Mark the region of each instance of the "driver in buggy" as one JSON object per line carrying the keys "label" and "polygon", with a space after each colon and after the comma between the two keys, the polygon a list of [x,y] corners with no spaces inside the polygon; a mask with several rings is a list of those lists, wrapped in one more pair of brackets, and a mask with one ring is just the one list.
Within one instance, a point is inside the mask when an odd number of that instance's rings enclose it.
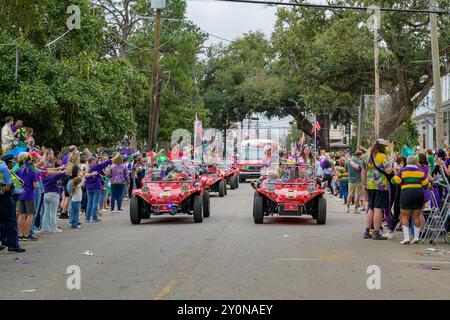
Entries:
{"label": "driver in buggy", "polygon": [[157,170],[153,174],[153,180],[160,181],[167,181],[188,180],[188,174],[185,169],[185,168],[181,162],[180,163],[173,161],[171,161],[166,158],[160,158],[157,163],[158,165]]}

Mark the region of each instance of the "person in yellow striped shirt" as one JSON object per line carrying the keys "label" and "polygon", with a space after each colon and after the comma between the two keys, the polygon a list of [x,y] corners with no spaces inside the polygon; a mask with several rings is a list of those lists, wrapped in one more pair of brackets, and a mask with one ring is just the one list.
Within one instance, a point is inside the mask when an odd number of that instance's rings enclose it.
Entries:
{"label": "person in yellow striped shirt", "polygon": [[410,155],[407,159],[407,165],[403,168],[393,177],[391,181],[394,185],[398,185],[401,187],[400,204],[402,229],[403,229],[404,238],[401,244],[410,244],[409,223],[411,215],[413,215],[414,225],[414,238],[412,243],[419,243],[420,221],[420,216],[424,202],[424,193],[423,189],[431,188],[431,186],[424,171],[416,165],[416,158]]}

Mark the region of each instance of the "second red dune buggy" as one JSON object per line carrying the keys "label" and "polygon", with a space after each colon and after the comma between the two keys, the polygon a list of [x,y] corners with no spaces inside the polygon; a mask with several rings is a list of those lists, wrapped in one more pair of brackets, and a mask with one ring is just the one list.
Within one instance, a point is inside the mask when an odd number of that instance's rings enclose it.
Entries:
{"label": "second red dune buggy", "polygon": [[227,194],[226,181],[224,176],[224,172],[220,169],[218,164],[209,164],[207,165],[200,165],[199,170],[199,175],[201,180],[202,178],[205,184],[205,189],[211,192],[217,192],[219,195],[219,197],[223,197]]}
{"label": "second red dune buggy", "polygon": [[313,168],[307,165],[276,165],[266,169],[264,173],[263,178],[256,182],[252,182],[252,185],[255,190],[253,209],[253,217],[256,224],[263,224],[264,217],[276,215],[283,216],[295,216],[310,215],[316,220],[318,224],[325,224],[327,210],[324,196],[324,192],[319,183],[315,180]]}
{"label": "second red dune buggy", "polygon": [[228,184],[232,190],[239,188],[239,168],[233,165],[223,165],[219,167],[226,182],[226,184]]}
{"label": "second red dune buggy", "polygon": [[146,175],[142,182],[142,188],[133,190],[133,196],[130,203],[130,218],[132,224],[140,224],[141,219],[149,219],[151,215],[157,216],[165,214],[173,215],[184,214],[193,215],[194,222],[199,223],[205,218],[210,216],[210,202],[209,193],[205,188],[206,179],[200,179],[197,181],[195,174],[191,169],[181,164],[170,163],[152,171]]}

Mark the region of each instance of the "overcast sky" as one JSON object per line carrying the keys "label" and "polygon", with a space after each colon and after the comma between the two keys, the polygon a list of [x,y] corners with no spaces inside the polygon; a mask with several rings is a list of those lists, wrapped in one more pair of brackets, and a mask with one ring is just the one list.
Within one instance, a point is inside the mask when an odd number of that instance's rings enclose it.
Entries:
{"label": "overcast sky", "polygon": [[[270,35],[274,28],[276,8],[262,5],[235,3],[206,1],[202,0],[187,0],[187,18],[192,21],[202,29],[207,32],[226,39],[232,40],[249,31],[261,31],[268,35]],[[207,46],[213,43],[221,42],[222,40],[211,37],[207,42]]]}
{"label": "overcast sky", "polygon": [[[219,2],[208,0],[186,0],[187,4],[187,18],[193,22],[205,31],[211,34],[230,40],[234,39],[249,31],[263,31],[268,37],[272,33],[276,19],[276,7],[264,5],[224,2]],[[224,41],[211,37],[207,40],[207,45]],[[308,3],[324,4],[327,0],[309,0]]]}

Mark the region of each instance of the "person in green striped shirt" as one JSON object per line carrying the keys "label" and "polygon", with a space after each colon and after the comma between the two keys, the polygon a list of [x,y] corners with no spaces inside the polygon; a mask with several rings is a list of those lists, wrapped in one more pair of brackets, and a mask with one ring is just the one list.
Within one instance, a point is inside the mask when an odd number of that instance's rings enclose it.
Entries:
{"label": "person in green striped shirt", "polygon": [[401,186],[400,204],[402,229],[404,234],[404,238],[401,244],[410,244],[409,225],[410,218],[413,214],[414,226],[414,238],[412,243],[419,243],[420,223],[420,216],[424,203],[424,193],[422,189],[431,188],[431,186],[424,171],[416,165],[416,160],[414,156],[409,156],[407,159],[407,165],[403,168],[390,181],[395,185]]}
{"label": "person in green striped shirt", "polygon": [[[349,182],[348,170],[346,167],[346,162],[345,157],[341,157],[339,161],[339,166],[337,170],[337,180],[339,187],[339,191],[344,204],[347,204],[348,192],[348,180]],[[350,209],[347,206],[348,210]]]}

